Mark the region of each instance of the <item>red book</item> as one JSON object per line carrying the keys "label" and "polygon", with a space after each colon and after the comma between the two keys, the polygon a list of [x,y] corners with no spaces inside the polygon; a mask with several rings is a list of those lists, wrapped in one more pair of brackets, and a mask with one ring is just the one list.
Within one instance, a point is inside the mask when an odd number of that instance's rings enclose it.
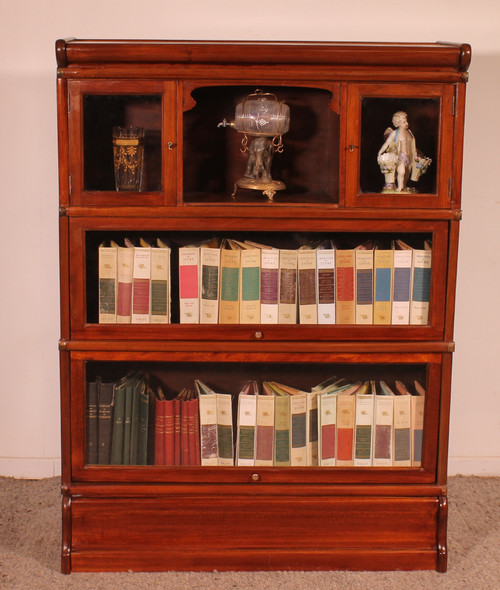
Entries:
{"label": "red book", "polygon": [[189,439],[188,424],[189,418],[188,414],[189,408],[189,404],[187,400],[182,400],[180,405],[181,409],[180,413],[181,419],[181,437],[181,465],[189,465]]}
{"label": "red book", "polygon": [[165,401],[157,398],[155,404],[155,465],[165,465],[165,431],[164,408]]}
{"label": "red book", "polygon": [[174,400],[165,400],[164,405],[164,431],[165,429],[164,443],[165,465],[175,465],[175,417]]}
{"label": "red book", "polygon": [[176,398],[174,401],[174,465],[181,465],[181,400]]}

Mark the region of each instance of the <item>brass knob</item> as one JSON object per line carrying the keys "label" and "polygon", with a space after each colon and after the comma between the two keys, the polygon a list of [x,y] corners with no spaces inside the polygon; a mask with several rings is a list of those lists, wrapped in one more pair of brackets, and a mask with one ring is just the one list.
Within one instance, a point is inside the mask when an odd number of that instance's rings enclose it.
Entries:
{"label": "brass knob", "polygon": [[251,477],[252,481],[259,481],[260,479],[260,475],[256,473],[253,473]]}
{"label": "brass knob", "polygon": [[264,335],[263,336],[263,332],[259,331],[256,331],[255,334],[255,338],[258,339],[262,339]]}

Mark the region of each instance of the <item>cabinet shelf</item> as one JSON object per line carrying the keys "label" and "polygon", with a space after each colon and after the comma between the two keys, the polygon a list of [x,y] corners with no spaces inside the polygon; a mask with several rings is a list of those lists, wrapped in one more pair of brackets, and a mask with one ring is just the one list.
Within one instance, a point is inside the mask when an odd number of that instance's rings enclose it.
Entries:
{"label": "cabinet shelf", "polygon": [[[446,569],[446,475],[460,206],[466,80],[471,52],[467,44],[102,41],[57,41],[60,192],[62,484],[63,496],[62,571],[281,569]],[[265,244],[281,254],[334,243],[335,270],[324,274],[324,301],[346,302],[339,286],[341,255],[360,247],[391,250],[398,240],[409,246],[410,274],[421,282],[407,282],[410,301],[421,303],[419,319],[394,315],[394,302],[404,297],[395,289],[393,253],[390,289],[382,297],[382,265],[351,266],[354,304],[367,305],[354,319],[329,310],[328,325],[299,312],[312,286],[319,294],[318,258],[312,275],[287,274],[300,286],[286,316],[243,315],[224,324],[190,320],[181,257],[185,247],[215,238],[220,242]],[[166,323],[117,323],[129,314],[117,309],[118,276],[112,265],[128,239],[134,258],[147,243],[168,245],[169,272],[162,275],[160,311]],[[300,400],[287,412],[289,465],[275,454],[255,464],[258,419],[252,422],[255,447],[245,447],[245,416],[239,405],[254,381],[261,398],[268,397],[276,410],[278,397]],[[237,115],[251,97],[274,96],[290,109],[287,131],[269,137],[279,149],[274,154],[266,141],[252,144],[252,161],[244,151],[258,135],[244,132]],[[341,413],[340,393],[314,393],[313,388],[336,375],[354,388],[349,399],[353,428],[346,448],[325,408]],[[214,425],[201,408],[203,386],[221,396],[216,445],[196,454]],[[370,412],[384,392],[395,403],[408,403],[408,422],[377,422]],[[166,403],[175,401],[184,437],[177,426],[175,443],[165,434]],[[371,316],[377,297],[389,301],[392,323],[378,324]],[[140,175],[140,182],[132,186],[120,178],[125,163]],[[391,439],[375,451],[377,425],[391,433]],[[127,158],[122,152],[124,132],[113,145],[113,128],[128,128]],[[197,402],[187,440],[187,407],[182,400]],[[260,102],[259,130],[266,128],[269,104]],[[416,253],[431,246],[431,257],[416,264]],[[218,270],[217,298],[222,301],[221,274]],[[152,321],[149,310],[134,321]],[[274,447],[280,426],[272,422]],[[150,275],[135,287],[153,285]],[[258,305],[270,294],[259,289]],[[341,457],[350,448],[353,461]],[[202,264],[192,276],[203,276]]]}

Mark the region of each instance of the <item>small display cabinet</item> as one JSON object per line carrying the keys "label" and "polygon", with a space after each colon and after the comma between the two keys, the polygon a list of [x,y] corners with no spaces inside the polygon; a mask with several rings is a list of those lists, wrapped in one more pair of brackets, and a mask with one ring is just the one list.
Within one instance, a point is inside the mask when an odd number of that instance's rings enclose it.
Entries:
{"label": "small display cabinet", "polygon": [[62,571],[420,569],[447,570],[447,447],[449,419],[466,80],[472,50],[465,44],[217,42],[57,40],[60,197],[62,480],[63,510]]}

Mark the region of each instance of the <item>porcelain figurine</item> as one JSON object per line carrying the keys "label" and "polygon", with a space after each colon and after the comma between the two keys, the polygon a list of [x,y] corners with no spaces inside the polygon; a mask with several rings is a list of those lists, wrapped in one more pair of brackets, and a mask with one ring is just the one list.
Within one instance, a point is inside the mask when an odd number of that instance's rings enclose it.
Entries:
{"label": "porcelain figurine", "polygon": [[385,141],[378,153],[377,161],[385,178],[384,192],[410,193],[416,190],[407,186],[409,180],[417,181],[431,163],[431,159],[425,156],[418,155],[415,138],[409,127],[407,113],[399,111],[393,115],[392,123],[396,129],[387,128],[384,135]]}

